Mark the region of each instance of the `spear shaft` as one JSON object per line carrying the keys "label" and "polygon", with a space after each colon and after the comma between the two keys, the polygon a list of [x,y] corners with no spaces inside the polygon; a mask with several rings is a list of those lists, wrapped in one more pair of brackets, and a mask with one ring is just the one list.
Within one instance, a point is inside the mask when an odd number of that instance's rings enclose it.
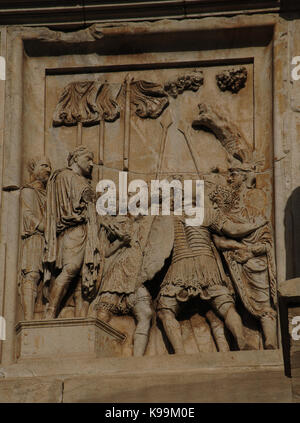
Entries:
{"label": "spear shaft", "polygon": [[77,126],[77,132],[76,147],[80,146],[81,144],[82,146],[82,122],[78,121]]}
{"label": "spear shaft", "polygon": [[185,125],[181,125],[181,127],[176,128],[183,134],[187,144],[189,150],[195,167],[199,177],[200,179],[200,173],[197,162],[196,158],[196,154],[193,146],[190,139],[189,138],[186,133],[186,130]]}
{"label": "spear shaft", "polygon": [[156,174],[156,178],[157,180],[161,172],[166,143],[167,133],[170,126],[173,122],[170,113],[167,111],[165,115],[161,120],[160,123],[163,129],[160,145],[159,159]]}
{"label": "spear shaft", "polygon": [[130,85],[131,81],[129,76],[127,76],[125,80],[125,115],[124,120],[125,118],[124,127],[124,133],[123,154],[123,170],[128,172],[129,168],[129,159],[130,137]]}
{"label": "spear shaft", "polygon": [[100,166],[99,168],[98,175],[98,180],[99,180],[103,179],[103,175],[104,155],[104,150],[105,130],[105,120],[103,119],[99,121],[99,135],[98,154],[98,162]]}

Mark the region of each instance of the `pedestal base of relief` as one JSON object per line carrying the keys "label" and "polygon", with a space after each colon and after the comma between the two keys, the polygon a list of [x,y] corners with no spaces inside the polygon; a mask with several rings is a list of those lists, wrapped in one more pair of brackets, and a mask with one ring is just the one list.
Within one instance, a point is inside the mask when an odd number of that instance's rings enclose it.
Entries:
{"label": "pedestal base of relief", "polygon": [[39,320],[31,321],[20,321],[16,327],[17,337],[17,359],[39,358],[50,357],[76,357],[85,356],[89,358],[106,357],[118,357],[122,355],[122,345],[127,336],[98,319],[88,318],[73,318],[71,319]]}
{"label": "pedestal base of relief", "polygon": [[186,403],[193,402],[197,403],[204,402],[214,403],[219,402],[292,402],[291,379],[284,375],[282,355],[280,350],[254,351],[205,352],[196,354],[131,357],[67,358],[46,357],[39,359],[25,359],[5,367],[0,367],[0,402],[79,402],[83,403],[90,402],[110,403],[127,402],[153,402],[158,403],[169,402]]}

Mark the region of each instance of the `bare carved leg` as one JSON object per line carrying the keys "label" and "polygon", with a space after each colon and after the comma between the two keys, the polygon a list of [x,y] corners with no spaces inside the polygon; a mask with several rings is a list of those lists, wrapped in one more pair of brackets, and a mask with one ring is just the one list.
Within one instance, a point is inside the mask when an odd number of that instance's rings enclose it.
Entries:
{"label": "bare carved leg", "polygon": [[90,304],[88,301],[84,300],[83,299],[79,314],[79,317],[87,317]]}
{"label": "bare carved leg", "polygon": [[229,351],[230,349],[224,333],[224,324],[222,320],[218,318],[214,311],[210,310],[206,313],[206,317],[210,324],[213,335],[217,345],[219,351]]}
{"label": "bare carved leg", "polygon": [[37,287],[37,295],[34,310],[34,319],[37,320],[41,319],[43,315],[44,310],[43,299],[43,285],[41,282]]}
{"label": "bare carved leg", "polygon": [[134,356],[143,356],[145,352],[147,346],[149,335],[150,326],[152,317],[152,312],[151,305],[146,301],[138,301],[134,307],[134,313],[137,320],[137,324],[134,336]]}
{"label": "bare carved leg", "polygon": [[109,323],[111,319],[112,316],[110,311],[107,309],[103,307],[102,309],[101,305],[97,312],[97,318],[100,320],[104,321],[105,323]]}
{"label": "bare carved leg", "polygon": [[225,320],[225,324],[231,332],[235,338],[238,344],[239,349],[242,350],[247,350],[252,348],[247,344],[247,343],[244,336],[243,326],[241,318],[237,312],[233,304],[229,309],[226,315]]}
{"label": "bare carved leg", "polygon": [[173,311],[167,309],[163,309],[158,312],[158,315],[162,322],[167,336],[173,347],[176,354],[185,354],[183,343],[180,324],[177,320]]}
{"label": "bare carved leg", "polygon": [[71,282],[80,270],[77,265],[68,264],[63,267],[61,272],[54,282],[51,291],[50,289],[49,302],[45,315],[45,319],[53,319],[56,317],[59,305],[60,305],[61,301],[66,293],[69,286]]}
{"label": "bare carved leg", "polygon": [[33,320],[35,303],[37,294],[37,286],[40,279],[40,275],[39,272],[30,272],[25,275],[21,284],[21,302],[23,310],[24,316],[24,320]]}
{"label": "bare carved leg", "polygon": [[78,282],[74,293],[75,307],[75,317],[85,317],[87,316],[90,304],[89,301],[84,300],[82,296],[82,281],[81,277],[80,277]]}
{"label": "bare carved leg", "polygon": [[276,320],[277,319],[272,316],[265,316],[261,318],[261,323],[265,340],[265,349],[276,349],[277,347],[277,324]]}
{"label": "bare carved leg", "polygon": [[74,294],[75,310],[75,317],[81,317],[81,311],[83,299],[82,297],[81,284],[81,278],[79,278]]}

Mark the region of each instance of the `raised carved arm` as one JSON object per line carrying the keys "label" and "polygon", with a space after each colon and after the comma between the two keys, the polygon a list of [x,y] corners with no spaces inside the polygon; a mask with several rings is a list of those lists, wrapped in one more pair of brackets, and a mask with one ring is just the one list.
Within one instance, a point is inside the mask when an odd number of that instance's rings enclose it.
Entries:
{"label": "raised carved arm", "polygon": [[237,241],[230,239],[214,234],[212,236],[214,243],[218,249],[224,251],[229,250],[244,249],[248,248],[245,245]]}
{"label": "raised carved arm", "polygon": [[225,235],[235,238],[241,238],[245,236],[246,236],[259,228],[263,226],[267,223],[265,219],[261,218],[257,218],[256,222],[254,223],[235,223],[229,220],[226,221],[223,226],[222,231]]}

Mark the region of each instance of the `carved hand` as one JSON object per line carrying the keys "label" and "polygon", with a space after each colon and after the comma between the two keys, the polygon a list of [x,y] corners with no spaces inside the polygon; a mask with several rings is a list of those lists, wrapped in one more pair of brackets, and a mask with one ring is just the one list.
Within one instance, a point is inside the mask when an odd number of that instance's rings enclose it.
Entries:
{"label": "carved hand", "polygon": [[246,262],[250,259],[253,258],[253,253],[251,252],[252,251],[241,249],[234,251],[233,256],[234,260],[242,264]]}
{"label": "carved hand", "polygon": [[94,192],[90,189],[87,189],[83,192],[82,197],[82,199],[87,203],[96,201],[95,200],[95,196]]}
{"label": "carved hand", "polygon": [[266,253],[266,248],[264,244],[259,244],[257,245],[252,247],[251,250],[253,254],[257,256],[262,255]]}
{"label": "carved hand", "polygon": [[38,225],[37,229],[41,232],[44,233],[44,228],[45,230],[44,223],[42,222]]}
{"label": "carved hand", "polygon": [[264,226],[267,222],[268,221],[264,218],[260,216],[255,220],[255,227],[258,228]]}
{"label": "carved hand", "polygon": [[131,238],[129,234],[125,234],[122,238],[122,244],[125,245],[129,246],[131,241]]}

